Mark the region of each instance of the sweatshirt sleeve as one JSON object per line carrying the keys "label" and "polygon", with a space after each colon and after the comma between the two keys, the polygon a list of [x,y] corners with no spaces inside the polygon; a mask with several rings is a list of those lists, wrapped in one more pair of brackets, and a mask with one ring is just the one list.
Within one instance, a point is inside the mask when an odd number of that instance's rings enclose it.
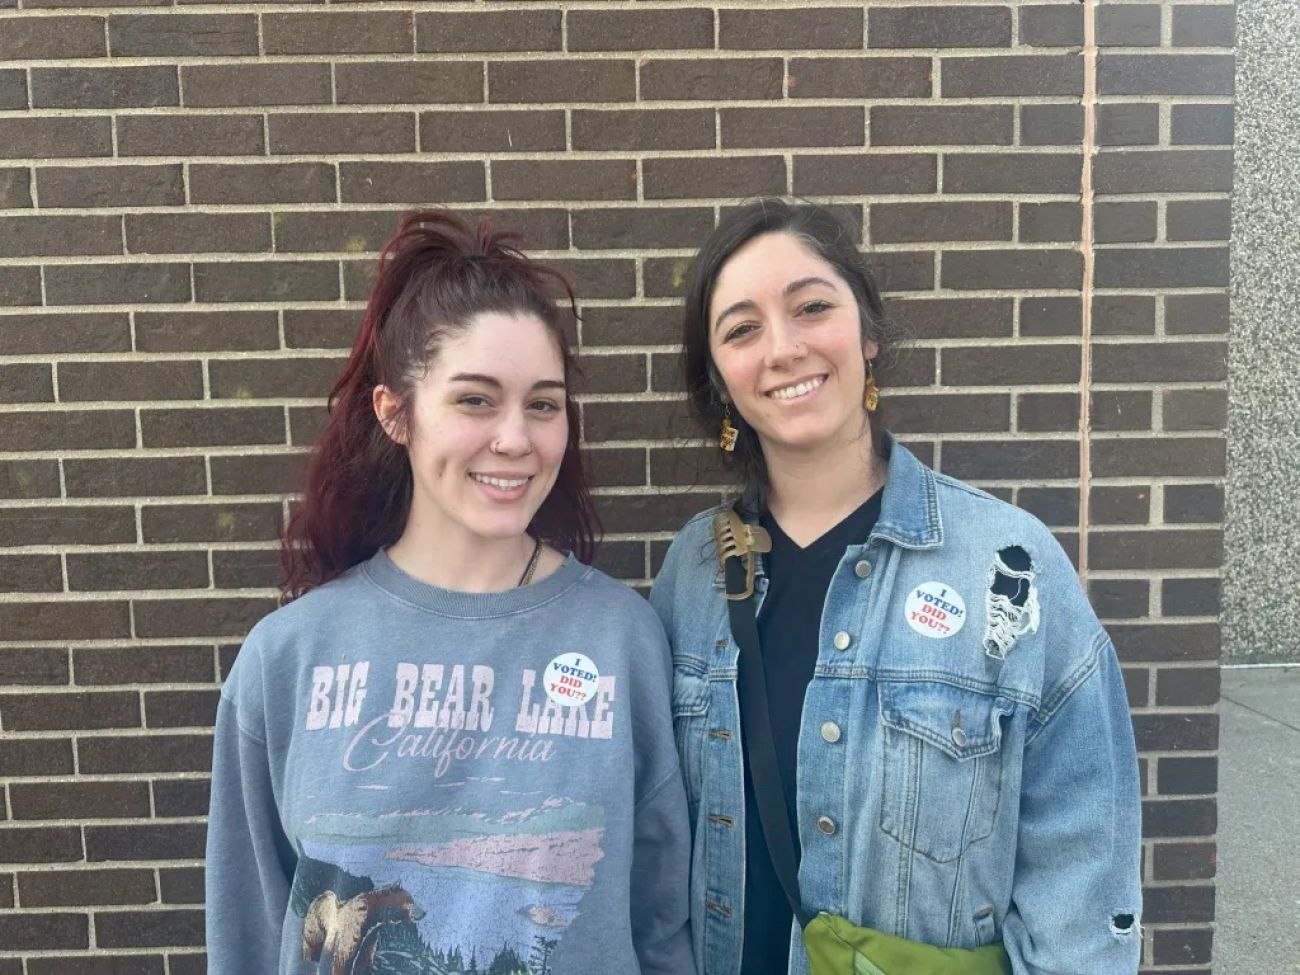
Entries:
{"label": "sweatshirt sleeve", "polygon": [[675,770],[655,792],[643,799],[636,808],[631,876],[631,921],[634,946],[643,975],[685,975],[696,972],[690,939],[688,890],[689,886],[690,835],[686,809],[686,796],[679,771]]}
{"label": "sweatshirt sleeve", "polygon": [[634,711],[636,766],[636,802],[630,886],[632,936],[642,975],[690,975],[696,971],[690,936],[689,882],[691,839],[686,793],[676,751],[671,712],[671,656],[661,624],[655,614],[642,603],[640,610],[648,638],[642,653],[645,666],[639,668]]}
{"label": "sweatshirt sleeve", "polygon": [[217,715],[207,841],[205,879],[208,968],[209,975],[246,975],[253,972],[271,973],[279,970],[281,937],[296,858],[280,824],[266,743],[241,727],[237,707],[223,689]]}

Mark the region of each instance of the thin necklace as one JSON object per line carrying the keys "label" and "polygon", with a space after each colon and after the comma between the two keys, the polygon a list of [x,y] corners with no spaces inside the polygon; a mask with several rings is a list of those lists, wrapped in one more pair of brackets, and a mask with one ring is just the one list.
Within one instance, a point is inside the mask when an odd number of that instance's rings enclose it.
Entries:
{"label": "thin necklace", "polygon": [[536,538],[534,542],[532,552],[518,583],[516,584],[516,588],[524,586],[530,583],[537,566],[542,546],[541,538]]}

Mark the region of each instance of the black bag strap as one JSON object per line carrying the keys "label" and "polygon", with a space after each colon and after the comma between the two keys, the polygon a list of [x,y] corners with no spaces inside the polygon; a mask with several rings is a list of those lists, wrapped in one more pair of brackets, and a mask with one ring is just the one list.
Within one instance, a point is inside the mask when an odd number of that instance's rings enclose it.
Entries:
{"label": "black bag strap", "polygon": [[[740,649],[740,659],[738,687],[742,721],[742,733],[750,775],[764,835],[775,871],[794,914],[802,929],[815,915],[803,909],[798,886],[798,862],[772,732],[766,684],[756,621],[756,610],[751,581],[747,581],[747,566],[738,558],[725,559],[725,576],[731,632]],[[747,588],[748,595],[738,598]]]}

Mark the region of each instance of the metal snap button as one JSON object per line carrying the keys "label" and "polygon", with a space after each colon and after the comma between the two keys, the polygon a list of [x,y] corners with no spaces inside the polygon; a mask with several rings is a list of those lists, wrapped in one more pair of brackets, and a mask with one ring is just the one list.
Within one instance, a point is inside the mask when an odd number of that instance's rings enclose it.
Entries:
{"label": "metal snap button", "polygon": [[862,560],[855,563],[854,570],[856,576],[861,579],[868,577],[871,572],[873,567],[871,562],[866,560]]}
{"label": "metal snap button", "polygon": [[841,729],[834,721],[826,721],[821,726],[821,734],[824,740],[829,743],[835,743],[839,741],[841,737]]}
{"label": "metal snap button", "polygon": [[964,747],[968,741],[967,733],[960,727],[954,727],[951,731],[951,739],[956,746],[960,747]]}
{"label": "metal snap button", "polygon": [[833,644],[836,649],[842,651],[847,649],[852,642],[852,638],[848,632],[844,631],[838,631],[833,638]]}
{"label": "metal snap button", "polygon": [[817,824],[820,831],[827,835],[833,834],[836,830],[836,824],[831,818],[823,815],[818,818]]}

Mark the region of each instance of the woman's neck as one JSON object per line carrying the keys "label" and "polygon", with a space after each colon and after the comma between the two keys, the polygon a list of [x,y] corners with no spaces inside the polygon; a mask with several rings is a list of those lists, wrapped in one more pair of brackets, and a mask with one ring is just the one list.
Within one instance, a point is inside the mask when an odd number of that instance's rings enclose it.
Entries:
{"label": "woman's neck", "polygon": [[[505,591],[518,585],[536,545],[534,538],[527,534],[491,539],[473,534],[462,525],[443,518],[433,519],[419,517],[413,510],[401,537],[388,550],[389,557],[403,571],[420,581],[437,587],[465,592],[483,593]],[[540,579],[554,569],[559,554],[548,549],[544,551],[534,571],[533,579]]]}
{"label": "woman's neck", "polygon": [[879,490],[886,480],[887,466],[874,450],[869,430],[866,435],[815,451],[796,451],[765,447],[769,481],[768,508],[785,533],[799,545],[804,546],[820,537],[859,507]]}

